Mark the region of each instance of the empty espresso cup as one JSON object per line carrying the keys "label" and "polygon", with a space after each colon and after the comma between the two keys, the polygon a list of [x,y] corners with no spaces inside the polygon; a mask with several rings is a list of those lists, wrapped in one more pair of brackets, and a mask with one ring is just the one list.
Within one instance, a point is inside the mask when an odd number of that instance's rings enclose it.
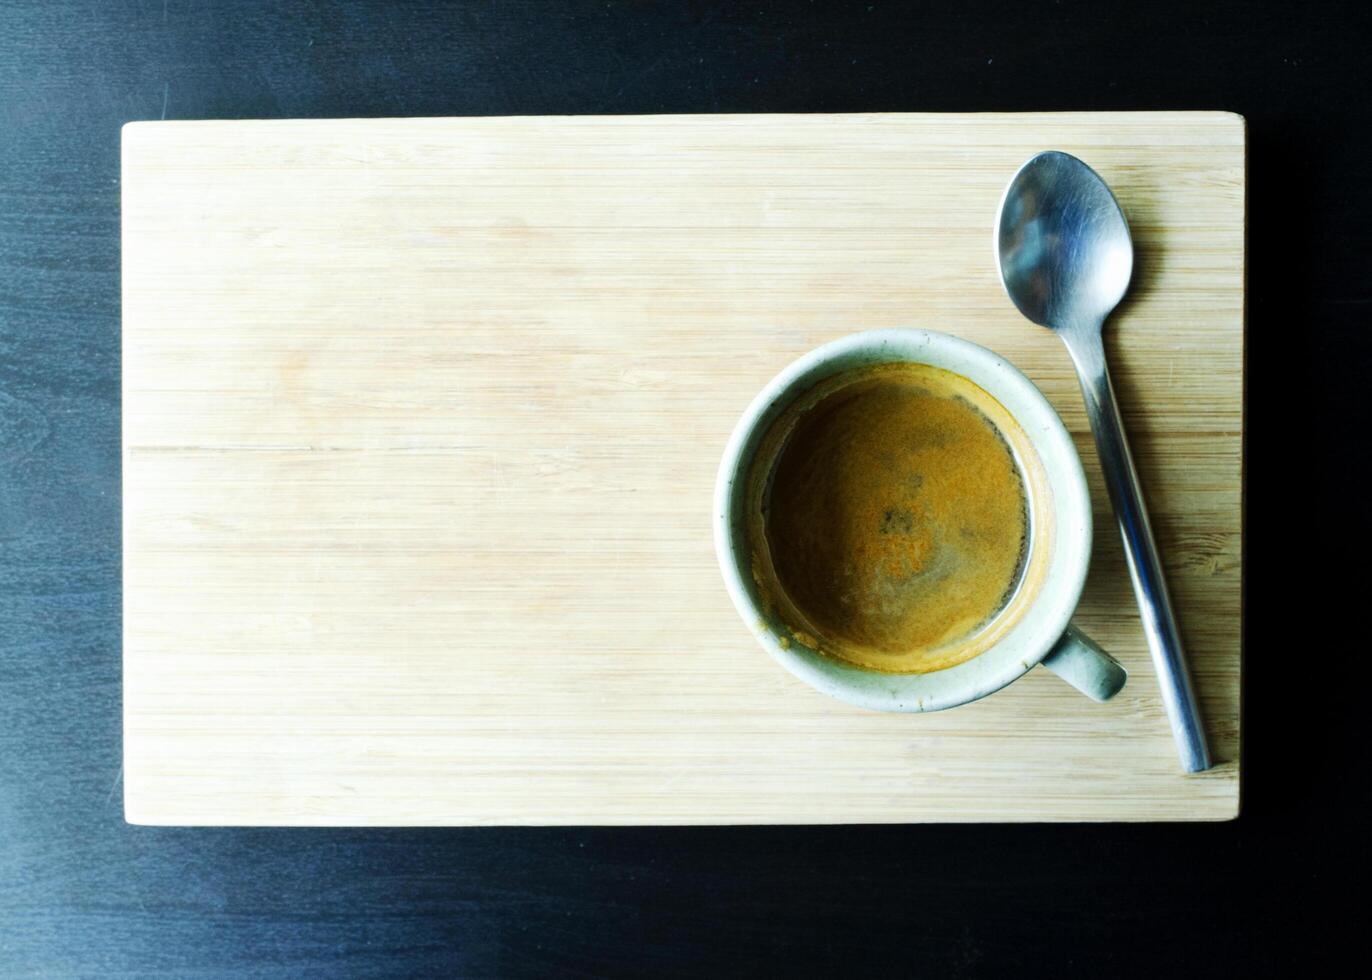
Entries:
{"label": "empty espresso cup", "polygon": [[999,355],[965,340],[928,330],[901,329],[857,333],[826,344],[789,365],[755,397],[732,433],[720,467],[714,495],[714,543],[730,598],[763,647],[796,677],[827,694],[863,708],[907,712],[931,711],[968,703],[996,691],[1041,664],[1093,699],[1104,701],[1122,689],[1125,669],[1070,623],[1089,568],[1092,527],[1090,502],[1079,456],[1061,420],[1033,383]]}

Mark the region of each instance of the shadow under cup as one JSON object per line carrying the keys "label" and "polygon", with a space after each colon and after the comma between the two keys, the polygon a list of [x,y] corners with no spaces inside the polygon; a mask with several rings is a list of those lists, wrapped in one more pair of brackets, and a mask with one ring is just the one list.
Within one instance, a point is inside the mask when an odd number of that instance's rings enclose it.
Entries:
{"label": "shadow under cup", "polygon": [[1039,597],[1054,540],[1051,494],[1043,462],[1021,426],[999,401],[969,379],[945,369],[902,358],[843,368],[796,391],[765,428],[744,475],[744,514],[752,585],[783,643],[799,644],[863,669],[897,674],[926,673],[956,666],[997,645]]}

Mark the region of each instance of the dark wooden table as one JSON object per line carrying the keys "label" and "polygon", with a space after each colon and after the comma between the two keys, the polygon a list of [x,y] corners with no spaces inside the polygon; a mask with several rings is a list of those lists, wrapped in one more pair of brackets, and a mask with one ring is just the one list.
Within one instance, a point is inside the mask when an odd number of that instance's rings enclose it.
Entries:
{"label": "dark wooden table", "polygon": [[[1362,715],[1368,656],[1357,620],[1366,610],[1367,375],[1372,363],[1372,196],[1367,187],[1371,18],[1363,4],[1012,2],[715,4],[699,2],[261,3],[226,0],[3,0],[0,4],[0,975],[352,976],[760,975],[1292,975],[1355,939],[1368,858]],[[119,126],[130,119],[493,114],[1223,107],[1246,114],[1250,123],[1245,754],[1245,812],[1234,824],[1183,826],[1000,826],[752,829],[212,830],[129,828],[120,806]]]}

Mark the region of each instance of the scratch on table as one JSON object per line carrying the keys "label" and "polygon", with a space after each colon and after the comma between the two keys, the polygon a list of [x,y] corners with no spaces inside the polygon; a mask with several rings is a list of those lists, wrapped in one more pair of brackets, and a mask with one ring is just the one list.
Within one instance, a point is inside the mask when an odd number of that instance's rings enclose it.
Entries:
{"label": "scratch on table", "polygon": [[112,800],[116,790],[122,781],[124,770],[122,763],[107,795],[105,802],[106,807]]}
{"label": "scratch on table", "polygon": [[169,94],[169,82],[164,81],[164,88],[160,120],[165,120],[167,110]]}

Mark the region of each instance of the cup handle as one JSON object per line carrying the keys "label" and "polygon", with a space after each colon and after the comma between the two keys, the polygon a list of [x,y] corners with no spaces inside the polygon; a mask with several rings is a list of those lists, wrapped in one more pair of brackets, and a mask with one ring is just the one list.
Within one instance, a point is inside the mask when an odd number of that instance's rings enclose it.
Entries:
{"label": "cup handle", "polygon": [[1062,637],[1041,662],[1043,666],[1092,699],[1101,702],[1108,700],[1121,690],[1127,680],[1127,670],[1087,636],[1070,624]]}

